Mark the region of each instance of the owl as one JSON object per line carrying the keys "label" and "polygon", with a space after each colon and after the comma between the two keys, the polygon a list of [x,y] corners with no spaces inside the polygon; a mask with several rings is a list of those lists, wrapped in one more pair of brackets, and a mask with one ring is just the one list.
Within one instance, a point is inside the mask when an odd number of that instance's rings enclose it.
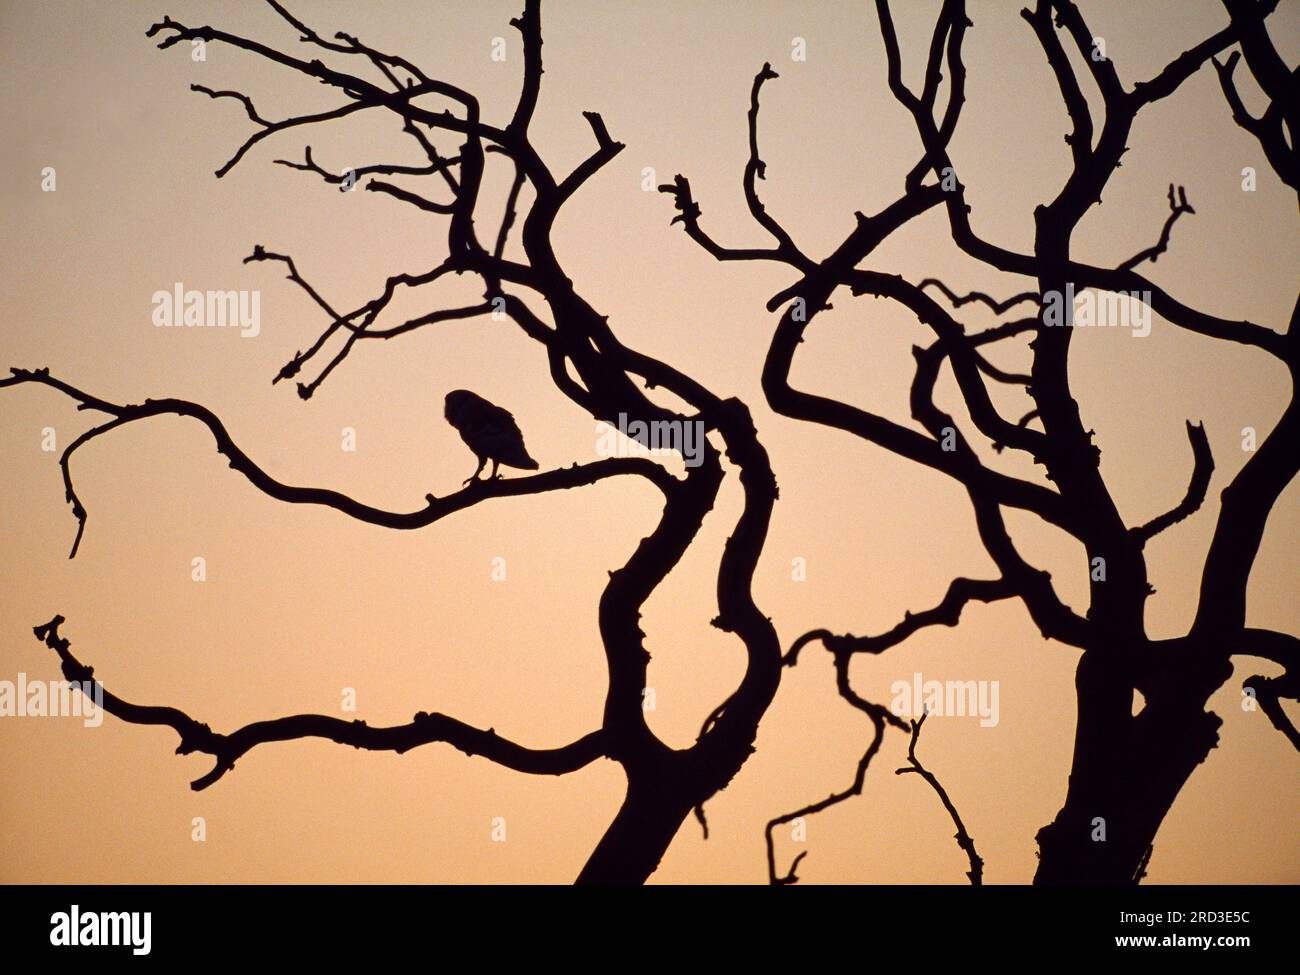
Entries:
{"label": "owl", "polygon": [[527,470],[536,470],[540,466],[528,453],[521,433],[510,412],[467,390],[454,390],[445,397],[445,418],[460,434],[463,440],[475,454],[479,462],[474,474],[463,483],[467,485],[477,480],[488,460],[493,461],[489,478],[497,478],[499,464]]}

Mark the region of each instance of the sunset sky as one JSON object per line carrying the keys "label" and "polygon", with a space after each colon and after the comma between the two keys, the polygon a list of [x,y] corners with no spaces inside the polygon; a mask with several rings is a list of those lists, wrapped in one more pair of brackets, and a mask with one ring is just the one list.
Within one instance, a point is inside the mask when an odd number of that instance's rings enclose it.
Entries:
{"label": "sunset sky", "polygon": [[[260,3],[0,3],[0,197],[6,228],[0,283],[0,367],[39,367],[114,403],[175,396],[208,405],[257,464],[286,483],[333,488],[376,506],[408,511],[457,489],[476,461],[441,414],[446,392],[466,387],[511,410],[543,470],[597,458],[597,425],[552,385],[543,348],[510,323],[480,316],[360,345],[307,403],[273,376],[329,324],[278,264],[242,263],[256,244],[286,255],[335,307],[355,308],[379,292],[387,275],[431,269],[446,255],[446,219],[376,193],[347,193],[271,161],[313,155],[331,171],[382,161],[422,162],[389,113],[370,112],[269,137],[222,180],[212,174],[253,130],[240,104],[190,92],[190,83],[247,92],[268,119],[332,108],[339,100],[309,79],[216,43],[195,63],[186,44],[159,52],[144,31],[162,17],[219,27],[310,58],[290,27]],[[607,676],[595,618],[602,586],[655,524],[662,500],[638,479],[482,504],[417,532],[384,531],[324,508],[275,502],[227,467],[202,425],[173,417],[130,424],[77,451],[72,472],[90,519],[76,560],[66,558],[76,530],[46,427],[63,447],[97,421],[49,388],[0,389],[0,680],[59,678],[57,659],[31,632],[58,612],[74,652],[127,701],[177,706],[217,730],[304,711],[395,725],[437,710],[535,747],[566,743],[599,726]],[[641,185],[687,174],[708,230],[724,244],[766,246],[741,194],[750,85],[765,60],[781,74],[762,91],[763,199],[808,253],[822,258],[853,228],[854,211],[875,212],[897,197],[920,148],[909,116],[889,95],[875,6],[864,2],[551,2],[543,5],[545,74],[532,139],[554,170],[567,172],[593,149],[583,110],[596,110],[625,149],[568,203],[554,232],[567,275],[624,341],[749,404],[781,488],[754,595],[786,645],[811,627],[875,634],[939,600],[951,578],[993,573],[958,483],[847,435],[773,414],[758,381],[775,320],[763,303],[794,280],[779,264],[718,264],[674,226],[672,200]],[[435,743],[397,757],[315,740],[260,746],[210,790],[189,790],[212,759],[176,756],[170,728],[0,717],[0,882],[571,882],[622,801],[624,774],[609,760],[562,778],[524,776]],[[1144,339],[1113,328],[1078,330],[1070,380],[1102,452],[1102,471],[1129,523],[1142,523],[1181,500],[1192,466],[1183,423],[1203,421],[1217,465],[1205,507],[1148,545],[1151,637],[1187,632],[1221,491],[1245,460],[1242,428],[1270,431],[1291,392],[1283,365],[1258,350],[1201,337],[1156,319]],[[1159,238],[1170,182],[1183,185],[1196,212],[1177,221],[1169,251],[1142,270],[1190,306],[1283,329],[1296,298],[1298,211],[1252,137],[1235,125],[1209,67],[1140,115],[1121,168],[1074,238],[1077,258],[1114,266]],[[994,883],[1028,883],[1036,867],[1035,835],[1064,799],[1074,728],[1074,648],[1043,640],[1018,601],[969,607],[958,628],[928,628],[889,653],[854,662],[857,692],[886,705],[898,679],[998,681],[999,723],[951,716],[927,720],[919,753],[955,801]],[[1054,196],[1069,171],[1068,120],[1042,51],[1014,1],[971,0],[966,106],[952,148],[981,236],[1020,251],[1032,248],[1032,208]],[[1262,713],[1242,711],[1241,680],[1277,666],[1243,658],[1213,700],[1222,741],[1183,791],[1156,840],[1149,883],[1299,882],[1297,755]],[[710,839],[688,819],[651,882],[764,883],[763,823],[848,785],[871,728],[835,693],[830,656],[815,646],[785,678],[748,764],[708,806]],[[808,820],[806,845],[778,839],[781,866],[804,849],[803,883],[964,883],[967,866],[940,802],[917,776],[900,776],[907,736],[891,730],[860,796]],[[694,547],[644,608],[657,734],[683,748],[743,673],[741,642],[712,628],[718,558],[742,506],[732,475]],[[290,3],[323,37],[341,29],[480,95],[487,120],[508,122],[522,75],[515,2]],[[839,292],[800,350],[791,383],[910,423],[911,348],[933,338],[903,308]],[[1227,23],[1220,3],[1102,1],[1081,7],[1129,86]],[[990,272],[959,253],[937,208],[873,254],[872,267],[1008,296],[1032,282]],[[1293,483],[1275,508],[1250,582],[1248,624],[1300,633],[1296,592],[1300,489]],[[185,288],[260,291],[261,332],[154,327],[151,296]],[[1087,562],[1077,542],[1013,512],[1015,539],[1078,612],[1087,609]],[[894,4],[908,78],[918,80],[938,3]],[[469,275],[400,297],[385,321],[481,299]],[[1288,64],[1300,58],[1300,4],[1284,0],[1270,30]],[[497,156],[479,221],[492,234],[512,173]],[[987,451],[986,462],[1040,480],[1041,468]],[[1006,367],[1028,365],[1023,343],[993,354]],[[939,385],[942,405],[962,415],[950,374]],[[356,714],[340,710],[344,687],[356,689]],[[193,558],[206,559],[207,582],[191,580]],[[1242,168],[1258,170],[1257,189],[1242,191]],[[971,326],[997,320],[960,309]]]}

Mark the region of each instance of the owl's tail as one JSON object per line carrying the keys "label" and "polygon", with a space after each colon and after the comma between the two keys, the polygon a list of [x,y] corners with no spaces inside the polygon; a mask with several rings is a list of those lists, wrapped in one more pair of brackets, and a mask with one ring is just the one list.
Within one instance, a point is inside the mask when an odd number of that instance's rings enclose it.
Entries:
{"label": "owl's tail", "polygon": [[536,460],[530,456],[522,442],[510,445],[509,449],[501,451],[496,457],[502,463],[515,468],[525,470],[537,470],[540,466]]}

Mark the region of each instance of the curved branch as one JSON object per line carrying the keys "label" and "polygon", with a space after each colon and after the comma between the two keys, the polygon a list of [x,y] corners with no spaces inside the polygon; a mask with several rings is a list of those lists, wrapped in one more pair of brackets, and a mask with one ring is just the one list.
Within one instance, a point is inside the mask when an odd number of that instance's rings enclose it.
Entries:
{"label": "curved branch", "polygon": [[1246,112],[1231,77],[1239,55],[1234,52],[1224,65],[1215,64],[1221,86],[1235,122],[1258,140],[1271,166],[1282,181],[1295,189],[1300,189],[1300,148],[1295,140],[1300,131],[1300,100],[1296,94],[1296,69],[1290,69],[1282,59],[1266,28],[1265,19],[1274,9],[1276,1],[1244,4],[1239,0],[1224,0],[1234,28],[1240,39],[1242,53],[1254,79],[1269,99],[1268,108],[1260,119],[1254,119]]}
{"label": "curved branch", "polygon": [[190,90],[208,95],[211,99],[230,98],[240,101],[243,105],[250,120],[256,124],[265,128],[271,127],[274,123],[263,118],[257,111],[250,97],[242,92],[227,90],[214,90],[199,84],[191,84]]}
{"label": "curved branch", "polygon": [[1300,733],[1280,705],[1280,698],[1285,697],[1295,700],[1300,699],[1300,683],[1293,675],[1289,674],[1279,678],[1268,678],[1258,675],[1250,677],[1243,683],[1243,687],[1253,692],[1261,708],[1269,718],[1271,722],[1288,740],[1296,750],[1300,753]]}
{"label": "curved branch", "polygon": [[966,486],[988,494],[1000,503],[1034,512],[1050,523],[1069,530],[1069,517],[1058,494],[1049,488],[1000,473],[983,465],[969,451],[962,454],[943,450],[940,443],[928,436],[878,415],[830,398],[797,390],[789,384],[788,378],[803,329],[787,309],[772,340],[763,374],[764,389],[770,404],[781,414],[848,432],[902,456],[944,473]]}
{"label": "curved branch", "polygon": [[372,179],[366,183],[365,190],[373,192],[381,192],[391,196],[401,201],[412,205],[423,211],[442,215],[453,214],[458,211],[455,203],[441,203],[429,200],[415,193],[385,181]]}
{"label": "curved branch", "polygon": [[74,560],[82,539],[88,515],[75,491],[72,480],[69,463],[72,455],[79,446],[128,421],[119,418],[86,431],[66,448],[60,458],[60,465],[65,488],[65,498],[71,506],[74,516],[78,522],[78,528],[68,558]]}
{"label": "curved branch", "polygon": [[1248,628],[1242,630],[1233,653],[1260,657],[1277,663],[1289,670],[1300,673],[1300,638],[1286,633],[1259,628]]}
{"label": "curved branch", "polygon": [[816,266],[799,249],[787,231],[768,213],[757,192],[756,180],[766,178],[766,168],[759,151],[757,126],[759,109],[759,96],[764,82],[780,77],[766,61],[755,77],[752,88],[748,124],[750,154],[743,173],[742,184],[747,206],[755,221],[775,239],[777,246],[770,248],[728,248],[720,245],[699,227],[700,208],[692,197],[688,180],[679,173],[673,183],[659,186],[659,191],[672,195],[678,214],[669,225],[681,222],[688,235],[718,261],[773,260],[787,264],[808,274]]}
{"label": "curved branch", "polygon": [[1170,210],[1157,243],[1141,251],[1128,260],[1119,265],[1119,270],[1131,270],[1149,259],[1154,264],[1160,255],[1167,250],[1173,225],[1182,214],[1195,214],[1195,210],[1188,204],[1184,186],[1177,187],[1177,197],[1175,193],[1175,186],[1171,183],[1168,190],[1168,199]]}
{"label": "curved branch", "polygon": [[[796,873],[799,863],[808,855],[806,850],[796,856],[787,872],[783,875],[777,874],[773,831],[779,826],[807,816],[815,814],[862,793],[868,768],[881,747],[886,727],[886,717],[893,717],[884,709],[858,698],[854,695],[850,702],[868,714],[873,730],[872,737],[864,753],[857,763],[854,778],[848,787],[823,799],[772,819],[764,827],[769,885],[793,885],[799,881]],[[844,660],[843,670],[847,681],[847,657],[839,657],[837,661],[837,670],[841,669],[839,661]]]}
{"label": "curved branch", "polygon": [[959,295],[938,279],[928,278],[918,283],[917,288],[934,287],[942,293],[955,308],[974,302],[980,302],[986,305],[995,313],[1002,314],[1018,303],[1026,302],[1037,304],[1040,296],[1035,292],[1022,292],[1000,301],[983,292],[974,291],[964,295]]}
{"label": "curved branch", "polygon": [[659,192],[671,195],[678,214],[670,222],[670,226],[680,222],[687,235],[718,261],[744,261],[771,260],[789,264],[790,255],[778,247],[766,248],[734,248],[721,246],[699,226],[701,209],[692,196],[689,182],[685,176],[677,173],[672,184],[663,184],[658,187]]}
{"label": "curved branch", "polygon": [[[202,405],[179,399],[146,400],[139,405],[118,405],[99,399],[49,375],[45,369],[30,371],[13,368],[11,377],[0,381],[0,388],[31,382],[53,387],[79,403],[81,408],[107,413],[116,420],[84,435],[72,448],[112,427],[147,418],[168,415],[194,418],[204,425],[214,437],[218,452],[228,458],[230,467],[240,473],[263,494],[288,503],[328,506],[357,520],[387,528],[409,530],[425,527],[450,514],[491,498],[520,496],[588,485],[608,477],[633,474],[647,478],[667,496],[679,482],[661,466],[645,458],[610,458],[517,478],[472,481],[467,487],[441,498],[428,494],[425,507],[404,513],[373,507],[334,490],[286,485],[270,476],[237,446],[218,417]],[[85,510],[78,515],[79,523],[84,524]],[[74,514],[80,506],[73,494]]]}
{"label": "curved branch", "polygon": [[787,231],[768,213],[757,192],[756,180],[766,178],[766,166],[760,156],[757,130],[760,92],[765,81],[778,78],[779,74],[772,69],[770,63],[765,63],[754,79],[751,91],[751,101],[748,119],[750,154],[743,176],[743,188],[748,208],[755,221],[770,233],[777,243],[777,250],[789,257],[789,262],[803,268],[811,268],[812,262],[802,254]]}
{"label": "curved branch", "polygon": [[806,633],[793,643],[783,660],[786,666],[796,666],[799,652],[810,643],[820,641],[833,654],[879,654],[902,643],[918,630],[932,625],[956,626],[966,605],[974,600],[987,603],[1018,596],[1015,588],[1004,579],[986,580],[959,578],[951,582],[942,600],[933,608],[916,613],[906,612],[902,621],[886,632],[877,636],[834,635],[830,630],[818,629]]}
{"label": "curved branch", "polygon": [[[403,753],[421,745],[443,741],[470,756],[480,755],[501,766],[531,774],[562,775],[582,768],[606,754],[606,734],[599,729],[567,745],[551,749],[532,749],[500,737],[493,729],[481,730],[444,714],[418,712],[410,723],[391,727],[371,727],[363,721],[349,721],[317,714],[296,715],[253,723],[224,735],[173,707],[136,705],[115,696],[100,685],[103,710],[130,724],[170,726],[181,738],[176,754],[204,753],[217,759],[212,770],[190,783],[194,792],[208,788],[234,767],[237,760],[259,744],[315,737],[368,750]],[[35,636],[59,656],[64,674],[69,681],[93,682],[93,669],[77,660],[70,651],[70,642],[57,632],[65,617],[59,615],[34,629]]]}
{"label": "curved branch", "polygon": [[1193,455],[1193,472],[1184,498],[1176,507],[1131,531],[1140,544],[1144,544],[1160,532],[1185,519],[1199,509],[1205,498],[1214,468],[1214,462],[1203,424],[1194,425],[1187,421],[1186,428]]}
{"label": "curved branch", "polygon": [[1259,674],[1249,678],[1242,684],[1245,689],[1253,691],[1258,702],[1275,727],[1282,732],[1296,749],[1300,752],[1300,734],[1281,707],[1280,698],[1300,700],[1300,638],[1287,633],[1255,628],[1245,628],[1238,642],[1234,655],[1247,655],[1266,658],[1286,668],[1284,674],[1276,678],[1267,678]]}
{"label": "curved branch", "polygon": [[[1247,587],[1268,519],[1282,493],[1300,472],[1300,406],[1293,396],[1274,429],[1221,493],[1219,513],[1202,571],[1199,601],[1191,632],[1199,635],[1214,632],[1237,633],[1245,625]],[[1300,320],[1299,300],[1293,315],[1293,332]]]}

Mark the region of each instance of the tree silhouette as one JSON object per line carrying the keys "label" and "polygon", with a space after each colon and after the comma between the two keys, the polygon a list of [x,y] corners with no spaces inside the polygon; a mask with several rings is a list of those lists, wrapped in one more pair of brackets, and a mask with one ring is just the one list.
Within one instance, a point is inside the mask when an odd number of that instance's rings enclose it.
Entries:
{"label": "tree silhouette", "polygon": [[[902,57],[887,0],[876,1],[890,91],[914,120],[923,150],[896,201],[870,217],[857,212],[855,229],[824,259],[812,260],[762,204],[756,186],[766,176],[757,135],[760,90],[778,75],[766,63],[753,81],[743,190],[750,214],[774,242],[766,247],[723,247],[700,226],[700,208],[685,176],[666,186],[685,232],[718,261],[775,261],[790,267],[798,279],[767,302],[768,312],[781,311],[764,364],[763,389],[771,407],[787,417],[844,431],[956,479],[969,496],[980,540],[1000,572],[996,579],[956,578],[939,604],[876,636],[837,635],[821,628],[799,638],[784,658],[793,667],[803,647],[818,641],[833,655],[839,694],[871,719],[875,733],[849,789],[768,823],[768,870],[773,883],[794,882],[794,870],[778,875],[773,848],[773,827],[857,794],[888,723],[906,728],[892,713],[856,695],[848,681],[849,661],[857,654],[881,654],[928,625],[954,626],[968,602],[1019,599],[1043,636],[1080,649],[1076,678],[1077,722],[1067,798],[1054,821],[1039,832],[1038,883],[1129,883],[1143,877],[1158,829],[1184,784],[1217,743],[1221,718],[1206,709],[1209,697],[1232,676],[1234,655],[1264,657],[1286,668],[1280,678],[1251,677],[1244,687],[1297,749],[1300,739],[1278,700],[1300,698],[1300,639],[1246,624],[1246,587],[1271,509],[1300,466],[1300,422],[1293,390],[1300,357],[1300,303],[1284,330],[1223,317],[1187,306],[1137,270],[1167,250],[1174,224],[1193,210],[1182,187],[1168,189],[1170,211],[1156,244],[1110,267],[1087,264],[1072,257],[1071,237],[1118,167],[1137,115],[1212,60],[1235,123],[1254,135],[1279,179],[1300,190],[1300,88],[1270,39],[1266,22],[1276,2],[1224,0],[1229,24],[1168,63],[1157,75],[1127,88],[1071,0],[1042,0],[1022,12],[1049,62],[1072,127],[1066,138],[1074,163],[1055,197],[1035,209],[1033,253],[1019,253],[983,239],[972,226],[966,195],[949,151],[966,96],[962,43],[970,23],[963,0],[944,0],[932,37],[919,94],[902,81]],[[1126,525],[1099,468],[1100,454],[1069,385],[1069,364],[1075,292],[1087,289],[1138,296],[1171,325],[1219,340],[1247,345],[1286,364],[1293,395],[1274,428],[1223,491],[1213,535],[1202,569],[1199,602],[1184,636],[1160,640],[1146,636],[1144,613],[1150,585],[1143,548],[1151,538],[1198,511],[1205,499],[1214,464],[1204,428],[1187,423],[1193,470],[1183,500],[1144,525]],[[792,387],[788,376],[809,324],[839,289],[899,303],[936,335],[932,345],[916,349],[909,407],[924,433],[858,407]],[[944,207],[952,241],[986,267],[1032,279],[1032,288],[1002,301],[980,292],[960,296],[938,279],[914,281],[870,267],[878,246],[910,221],[936,207]],[[1006,508],[1024,510],[1082,543],[1090,579],[1090,606],[1081,614],[1061,601],[1048,574],[1023,559],[1003,519]],[[950,367],[971,425],[995,451],[1021,451],[1042,467],[1046,483],[1009,476],[982,462],[957,419],[935,403],[935,382]],[[956,318],[956,310],[974,302],[1002,316],[1022,304],[1037,311],[973,333]],[[1005,372],[986,357],[989,348],[1029,336],[1027,372]],[[1016,421],[998,413],[987,380],[1023,390],[1032,407]],[[1242,57],[1269,105],[1258,119],[1247,112],[1233,79]],[[1074,45],[1102,104],[1099,127],[1065,44]],[[977,858],[947,797],[976,881]]]}
{"label": "tree silhouette", "polygon": [[[389,339],[435,323],[501,312],[544,348],[555,387],[591,417],[614,425],[622,414],[629,430],[676,430],[680,446],[688,423],[721,439],[722,449],[700,437],[702,452],[679,478],[648,458],[612,458],[510,479],[471,480],[465,488],[406,512],[379,509],[333,490],[283,484],[237,446],[216,414],[199,404],[177,399],[148,399],[136,404],[110,403],[42,370],[14,369],[0,386],[40,384],[109,419],[72,441],[60,458],[67,497],[79,525],[71,554],[75,556],[88,516],[74,489],[69,464],[78,447],[137,420],[169,415],[195,419],[210,431],[219,453],[257,490],[282,502],[327,506],[360,521],[402,531],[423,528],[486,500],[570,489],[625,475],[647,479],[664,497],[659,523],[609,579],[599,603],[599,627],[609,673],[601,727],[560,748],[533,749],[443,714],[419,712],[407,725],[382,728],[321,715],[297,715],[259,722],[222,734],[175,708],[136,705],[105,689],[103,708],[127,723],[171,726],[180,737],[178,754],[211,754],[216,764],[191,787],[204,790],[225,775],[251,749],[269,742],[315,737],[366,749],[399,752],[438,741],[520,772],[561,776],[606,757],[622,765],[628,781],[624,802],[577,878],[582,883],[642,882],[651,874],[685,817],[726,785],[752,752],[757,726],[778,687],[782,658],[774,626],[754,603],[750,587],[776,496],[776,481],[745,404],[722,398],[682,371],[621,343],[605,318],[576,290],[551,245],[551,229],[563,205],[622,148],[596,112],[584,112],[595,140],[591,154],[567,175],[556,175],[531,142],[528,129],[539,97],[542,63],[539,1],[529,0],[512,24],[522,36],[525,70],[513,116],[502,125],[484,120],[474,94],[429,76],[409,60],[374,49],[345,32],[324,39],[275,0],[267,2],[315,53],[368,66],[382,80],[376,81],[209,26],[189,26],[166,17],[147,31],[163,50],[189,41],[230,45],[321,84],[341,99],[338,107],[319,113],[269,121],[246,93],[190,85],[196,93],[240,102],[257,129],[215,173],[222,178],[260,141],[285,131],[372,110],[391,113],[427,161],[418,165],[374,163],[337,176],[320,167],[307,148],[303,162],[279,162],[335,183],[388,195],[447,222],[447,257],[426,272],[390,276],[379,296],[343,313],[299,273],[292,257],[257,246],[245,261],[282,264],[328,322],[315,342],[284,365],[274,380],[293,379],[323,358],[332,339],[338,348],[310,380],[296,383],[300,398],[308,400],[362,339]],[[748,657],[743,679],[711,715],[692,748],[671,749],[649,729],[642,706],[649,658],[640,626],[641,607],[691,546],[724,481],[723,453],[743,488],[743,506],[716,570],[718,612],[711,625],[740,639]],[[467,274],[483,280],[483,303],[435,310],[392,326],[379,321],[400,289],[415,290],[447,276]],[[480,188],[491,156],[513,166],[513,182],[493,240],[479,240]],[[73,655],[58,616],[35,629],[37,636],[58,654],[68,680],[91,680],[93,671]],[[653,402],[642,389],[664,389],[694,412],[687,415]],[[379,177],[393,174],[439,184],[420,194]],[[433,141],[442,135],[462,140],[456,155],[443,155]],[[520,207],[527,186],[532,204]]]}
{"label": "tree silhouette", "polygon": [[[758,141],[759,94],[778,74],[766,63],[752,81],[742,188],[749,214],[773,242],[762,247],[724,247],[701,227],[701,210],[684,175],[665,186],[685,232],[717,261],[771,261],[793,270],[796,280],[765,303],[777,318],[761,377],[768,405],[785,417],[844,431],[953,478],[968,494],[980,540],[998,569],[995,579],[956,578],[939,602],[873,637],[813,629],[782,650],[774,625],[756,604],[751,586],[777,496],[776,478],[745,403],[716,394],[697,377],[626,345],[570,278],[552,245],[552,228],[567,202],[623,149],[597,112],[584,112],[595,145],[567,175],[553,170],[529,137],[543,74],[540,0],[528,0],[512,24],[522,39],[524,77],[511,116],[504,123],[485,120],[476,95],[343,32],[324,38],[275,0],[266,1],[309,54],[300,57],[254,39],[165,17],[146,32],[162,50],[190,43],[224,44],[322,86],[340,103],[322,112],[270,120],[245,92],[190,85],[209,100],[239,103],[254,131],[215,172],[221,179],[265,139],[366,111],[395,120],[420,162],[373,162],[339,174],[311,153],[274,162],[339,187],[383,194],[446,226],[446,256],[424,271],[389,275],[379,293],[355,309],[341,309],[285,255],[257,244],[244,263],[277,265],[322,314],[320,334],[276,372],[307,402],[361,341],[392,339],[441,322],[503,315],[545,350],[553,385],[585,415],[628,430],[670,430],[684,459],[687,425],[711,435],[680,477],[648,458],[609,458],[520,476],[473,478],[461,489],[404,511],[376,507],[335,490],[282,483],[239,447],[217,415],[202,404],[174,398],[112,403],[42,369],[13,368],[0,387],[44,386],[104,419],[67,445],[59,460],[67,498],[78,524],[69,557],[75,557],[89,517],[74,487],[70,459],[86,443],[138,420],[179,415],[206,426],[219,452],[255,490],[281,502],[329,507],[353,520],[396,530],[419,530],[486,501],[586,487],[613,477],[641,477],[664,497],[658,523],[607,581],[596,611],[609,679],[600,727],[560,747],[533,748],[441,713],[420,711],[406,724],[383,728],[314,713],[271,718],[222,734],[175,707],[138,705],[105,689],[103,710],[130,724],[170,726],[180,738],[176,753],[210,755],[214,766],[190,785],[206,790],[260,744],[310,738],[395,754],[437,741],[521,773],[559,776],[610,758],[627,776],[624,802],[579,874],[579,883],[639,883],[649,877],[692,809],[707,832],[703,808],[744,766],[783,675],[815,643],[830,651],[838,694],[871,722],[872,735],[848,788],[771,820],[765,829],[769,882],[793,884],[802,855],[779,870],[773,830],[859,794],[889,726],[910,734],[906,765],[895,771],[925,780],[952,819],[972,884],[982,883],[983,862],[951,796],[916,755],[924,718],[910,722],[853,690],[849,668],[859,654],[883,654],[927,626],[956,626],[967,603],[1019,600],[1043,636],[1079,649],[1075,746],[1065,806],[1038,835],[1042,883],[1129,883],[1142,879],[1162,821],[1188,778],[1216,744],[1220,719],[1206,708],[1239,654],[1268,658],[1286,669],[1282,678],[1251,677],[1244,686],[1295,747],[1300,739],[1279,701],[1300,697],[1300,642],[1292,635],[1246,626],[1246,587],[1270,511],[1300,465],[1295,400],[1223,493],[1194,616],[1183,637],[1156,640],[1145,634],[1146,542],[1196,513],[1206,501],[1214,465],[1205,429],[1187,422],[1193,472],[1182,498],[1144,525],[1126,525],[1099,468],[1100,454],[1069,385],[1072,295],[1083,290],[1138,295],[1168,324],[1275,357],[1297,373],[1300,303],[1285,331],[1187,306],[1138,270],[1168,250],[1176,222],[1195,213],[1184,187],[1169,186],[1169,212],[1155,244],[1109,267],[1075,259],[1071,237],[1118,167],[1138,114],[1211,62],[1234,122],[1253,135],[1278,178],[1300,191],[1296,73],[1281,60],[1266,28],[1277,2],[1224,0],[1229,24],[1129,89],[1096,45],[1079,9],[1068,0],[1040,0],[1023,14],[1048,60],[1071,124],[1072,167],[1054,198],[1035,209],[1033,251],[1022,254],[980,237],[949,150],[966,100],[962,44],[970,24],[963,0],[944,0],[927,53],[921,91],[907,87],[888,1],[876,0],[890,91],[915,122],[922,149],[896,200],[872,216],[856,213],[853,231],[824,258],[814,259],[767,210],[757,190],[766,173]],[[650,730],[643,707],[649,659],[640,620],[645,603],[692,548],[730,467],[736,473],[744,500],[716,568],[717,628],[742,642],[747,661],[741,682],[708,714],[691,748],[673,749]],[[898,303],[935,333],[934,343],[914,351],[910,426],[790,384],[790,370],[808,327],[838,290]],[[1001,301],[982,291],[962,295],[934,277],[914,282],[872,266],[878,247],[912,220],[941,207],[956,246],[989,269],[1029,279],[1026,290]],[[1024,559],[1005,521],[1006,508],[1026,512],[1082,544],[1091,581],[1089,608],[1078,612],[1059,597],[1049,574]],[[465,274],[482,281],[482,300],[391,322],[402,298]],[[73,682],[93,680],[56,617],[34,629]],[[1041,479],[1008,475],[980,458],[969,425],[995,450],[1021,452],[1043,468]],[[486,214],[482,189],[492,163],[511,175],[503,212]],[[1261,117],[1251,116],[1235,84],[1242,60],[1269,103]],[[995,407],[988,380],[1025,394],[1031,408],[1014,420]],[[936,402],[936,385],[946,367],[952,370],[965,415],[954,416]],[[1007,321],[973,332],[957,316],[968,305],[983,305]],[[1028,339],[1024,372],[1001,369],[988,355]],[[1097,127],[1075,61],[1085,64],[1104,114]],[[1105,823],[1106,843],[1093,842],[1098,821]]]}

